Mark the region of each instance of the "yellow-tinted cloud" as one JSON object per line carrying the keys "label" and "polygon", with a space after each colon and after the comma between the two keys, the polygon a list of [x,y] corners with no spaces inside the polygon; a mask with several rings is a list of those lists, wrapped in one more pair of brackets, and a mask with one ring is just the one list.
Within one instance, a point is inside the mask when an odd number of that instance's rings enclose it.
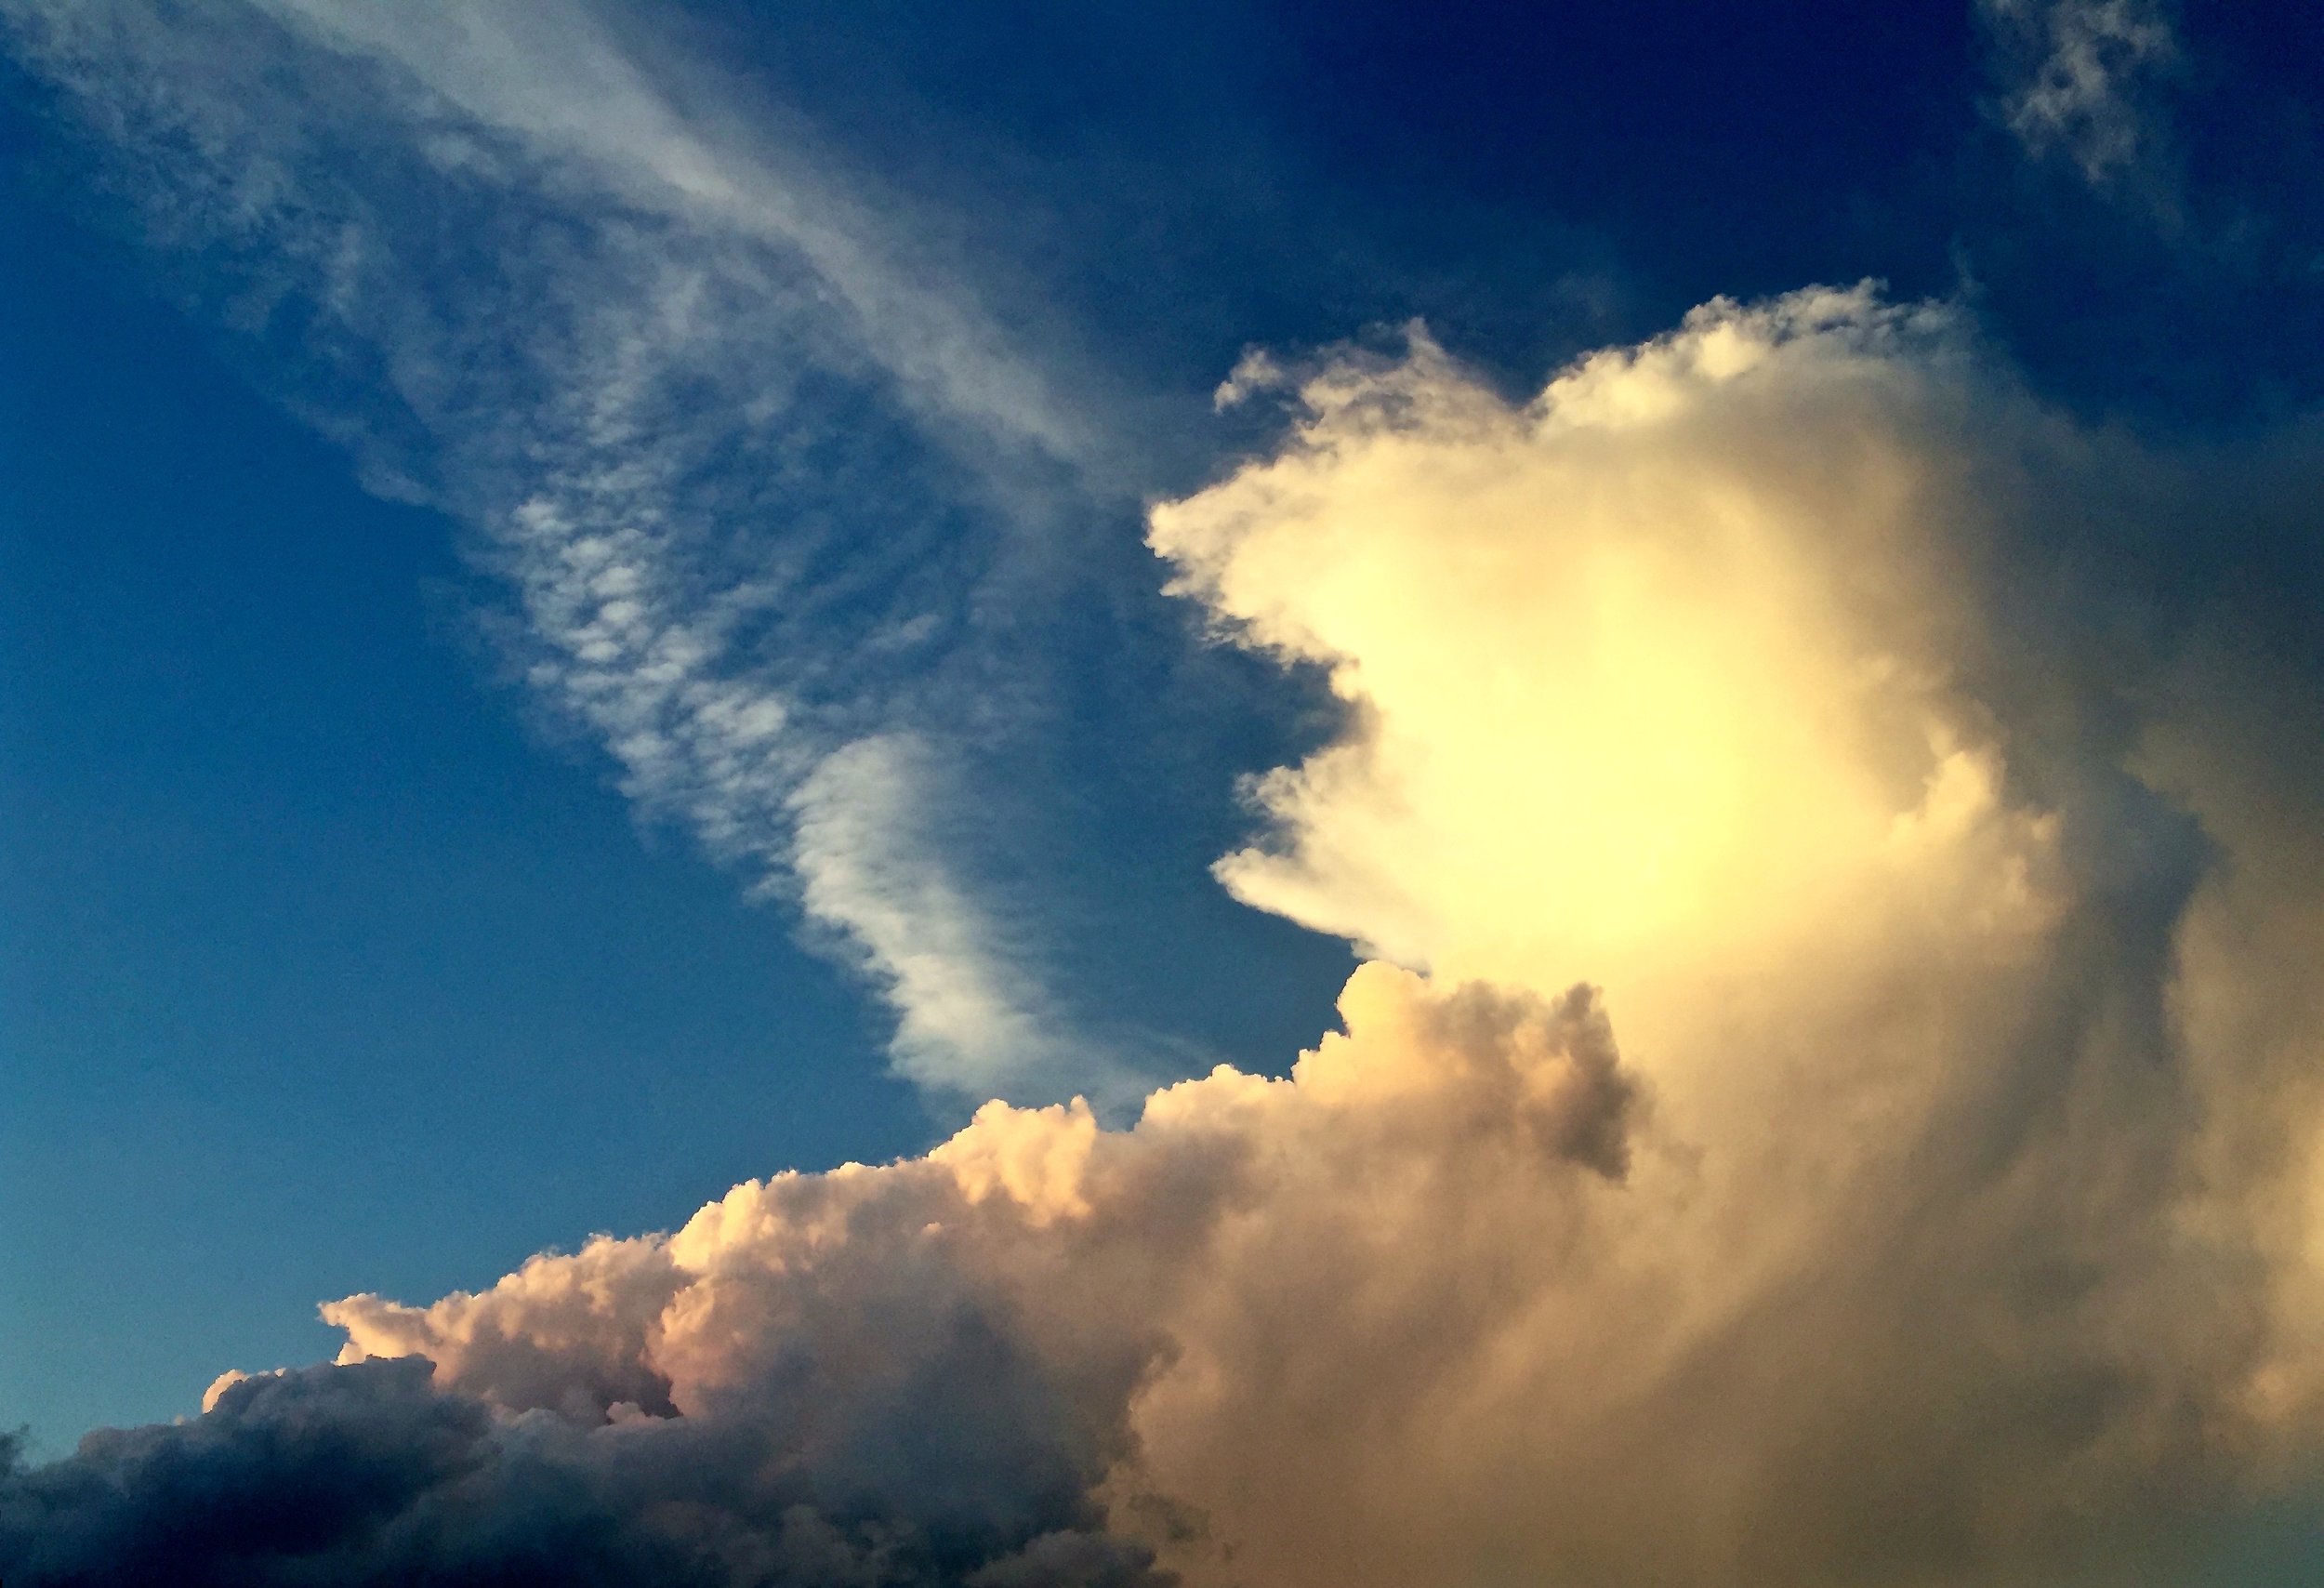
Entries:
{"label": "yellow-tinted cloud", "polygon": [[1684,1062],[1740,999],[1831,997],[1835,959],[2014,956],[2060,909],[2053,814],[2009,798],[2004,750],[1959,672],[1978,642],[1968,571],[1988,518],[1973,456],[1993,392],[1969,377],[1964,330],[1941,310],[1892,310],[1863,290],[1802,294],[1757,310],[1712,304],[1669,338],[1586,359],[1527,404],[1508,404],[1423,340],[1393,366],[1327,365],[1301,391],[1306,415],[1283,452],[1154,515],[1153,540],[1195,594],[1247,642],[1326,666],[1353,719],[1346,736],[1255,789],[1274,837],[1221,863],[1220,876],[1240,898],[1438,974],[1551,989],[1582,978],[1605,986],[1632,1051],[1659,1074]]}
{"label": "yellow-tinted cloud", "polygon": [[[842,1497],[898,1480],[952,1493],[958,1449],[1009,1448],[1013,1487],[1064,1484],[1191,1582],[1987,1583],[2162,1553],[2304,1461],[2319,1352],[2313,1065],[2324,1023],[2300,973],[2324,913],[2324,878],[2258,719],[2220,709],[2251,668],[2154,652],[2138,680],[2105,680],[2064,609],[2022,631],[2048,517],[2109,473],[2176,468],[2040,411],[1948,310],[1892,307],[1865,288],[1702,309],[1667,338],[1584,359],[1528,403],[1509,403],[1418,336],[1406,358],[1314,367],[1281,449],[1154,515],[1153,540],[1229,636],[1325,669],[1349,708],[1342,736],[1256,788],[1270,834],[1220,867],[1236,894],[1403,962],[1359,969],[1331,1033],[1281,1081],[1225,1070],[1156,1092],[1133,1131],[1104,1131],[1085,1108],[988,1108],[926,1158],[742,1185],[671,1237],[602,1242],[427,1309],[338,1303],[350,1356],[427,1354],[449,1388],[637,1436],[640,1408],[751,1428]],[[2104,726],[2115,683],[2149,697],[2144,744]]]}
{"label": "yellow-tinted cloud", "polygon": [[[1265,840],[1221,867],[1241,897],[1367,946],[1330,1032],[1280,1080],[1223,1068],[1154,1093],[1133,1129],[1106,1131],[1086,1106],[987,1107],[926,1157],[740,1184],[670,1236],[603,1238],[425,1307],[355,1296],[325,1310],[349,1337],[340,1374],[227,1383],[178,1440],[222,1471],[272,1473],[292,1434],[349,1427],[333,1449],[417,1452],[382,1535],[441,1560],[495,1560],[524,1494],[554,1493],[612,1558],[719,1582],[1005,1581],[1292,1588],[1553,1581],[1616,1588],[1958,1588],[2175,1577],[2219,1525],[2314,1471],[2324,1384],[2324,847],[2314,682],[2275,662],[2232,606],[2179,634],[2057,573],[2074,523],[2122,511],[2247,515],[2261,492],[2306,502],[2313,436],[2246,456],[2172,457],[2045,413],[1956,315],[1852,290],[1703,309],[1669,337],[1587,360],[1513,404],[1417,338],[1408,357],[1316,365],[1278,451],[1154,515],[1154,541],[1229,636],[1327,670],[1348,709],[1339,738],[1257,787]],[[142,1494],[127,1446],[83,1455],[54,1494]],[[1252,360],[1234,396],[1283,378]]]}

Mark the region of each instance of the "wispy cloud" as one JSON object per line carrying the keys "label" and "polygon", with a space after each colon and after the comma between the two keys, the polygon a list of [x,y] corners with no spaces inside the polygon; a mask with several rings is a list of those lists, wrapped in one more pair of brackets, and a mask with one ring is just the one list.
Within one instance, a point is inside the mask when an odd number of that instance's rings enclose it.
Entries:
{"label": "wispy cloud", "polygon": [[2162,0],[1978,0],[1978,11],[1996,45],[1997,118],[2033,158],[2065,160],[2093,188],[2117,191],[2136,188],[2159,202],[2165,190],[2167,141],[2152,95],[2153,86],[2181,59],[2177,39]]}
{"label": "wispy cloud", "polygon": [[961,846],[945,840],[945,814],[973,808],[973,794],[922,738],[896,733],[860,739],[821,761],[792,796],[799,880],[808,912],[845,933],[901,1014],[893,1050],[901,1072],[924,1084],[968,1093],[996,1094],[1024,1083],[1055,1094],[1080,1091],[1127,1102],[1138,1094],[1135,1079],[1084,1036],[1024,971],[1023,946],[1010,940],[1016,923],[959,876],[954,858]]}
{"label": "wispy cloud", "polygon": [[[156,242],[191,259],[218,314],[299,363],[284,395],[354,448],[376,484],[436,502],[470,527],[477,558],[507,580],[520,621],[505,629],[521,673],[538,695],[601,742],[643,811],[680,821],[843,936],[899,1012],[899,1063],[932,1088],[1008,1088],[1077,1043],[1067,1013],[1042,992],[1037,933],[1005,923],[905,806],[916,786],[886,748],[908,743],[921,781],[1010,708],[980,678],[981,729],[943,706],[955,672],[980,670],[979,591],[1038,516],[1119,503],[1115,458],[1085,391],[1063,393],[965,287],[962,269],[931,261],[896,201],[852,177],[776,106],[742,102],[709,69],[623,33],[619,16],[574,0],[382,7],[327,0],[205,0],[182,7],[0,0],[19,54],[57,82],[117,150],[121,179]],[[859,795],[883,768],[878,800],[841,811],[826,796],[843,784]]]}
{"label": "wispy cloud", "polygon": [[794,311],[825,313],[934,417],[1076,462],[1094,457],[1101,441],[1086,417],[1069,410],[989,318],[957,295],[957,269],[935,274],[911,269],[912,232],[814,172],[800,147],[812,134],[763,103],[747,119],[699,66],[663,55],[657,81],[604,14],[579,0],[499,0],[386,7],[341,0],[256,0],[259,7],[336,48],[394,64],[441,106],[412,105],[415,113],[446,110],[514,140],[533,156],[580,171],[607,198],[646,215],[667,217],[702,233],[763,245],[793,258],[825,293],[819,303]]}

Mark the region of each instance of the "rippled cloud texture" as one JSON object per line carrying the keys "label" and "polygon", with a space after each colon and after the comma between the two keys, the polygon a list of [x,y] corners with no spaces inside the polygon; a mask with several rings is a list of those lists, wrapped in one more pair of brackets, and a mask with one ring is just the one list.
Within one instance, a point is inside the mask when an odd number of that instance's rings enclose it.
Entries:
{"label": "rippled cloud texture", "polygon": [[470,532],[469,556],[508,592],[498,631],[509,665],[552,720],[601,748],[644,815],[689,827],[709,850],[793,904],[894,1008],[897,1070],[940,1094],[1086,1085],[1103,1055],[1048,983],[1041,928],[980,876],[973,843],[931,842],[927,808],[1037,707],[1044,674],[1024,655],[1022,541],[1103,515],[1122,493],[1090,381],[1026,350],[925,234],[942,230],[732,83],[583,0],[381,7],[326,0],[205,0],[161,8],[125,0],[0,0],[0,44],[39,73],[108,155],[104,178],[140,242],[180,266],[199,311],[239,332],[266,379],[354,455],[376,490],[438,507]]}
{"label": "rippled cloud texture", "polygon": [[1278,445],[1150,518],[1167,575],[1230,642],[1324,671],[1348,708],[1340,738],[1250,789],[1263,835],[1218,868],[1237,896],[1361,946],[1333,1031],[1279,1080],[1223,1069],[1155,1092],[1131,1128],[1106,1130],[1086,1105],[988,1106],[926,1158],[743,1184],[668,1236],[603,1238],[426,1306],[356,1295],[324,1309],[348,1340],[338,1366],[221,1380],[198,1420],[95,1436],[0,1488],[0,1556],[10,1582],[565,1582],[1110,1584],[2018,1584],[2185,1581],[2225,1528],[2314,1476],[2324,1381],[2322,1175],[2324,819],[2301,675],[2271,668],[2264,612],[2225,598],[2162,613],[2076,563],[2079,533],[2313,534],[2316,428],[2184,451],[2080,425],[2040,404],[1959,311],[1857,289],[1702,307],[1664,337],[1581,358],[1527,401],[1510,401],[1415,331],[1405,353],[1246,364],[1227,395],[1287,404]]}

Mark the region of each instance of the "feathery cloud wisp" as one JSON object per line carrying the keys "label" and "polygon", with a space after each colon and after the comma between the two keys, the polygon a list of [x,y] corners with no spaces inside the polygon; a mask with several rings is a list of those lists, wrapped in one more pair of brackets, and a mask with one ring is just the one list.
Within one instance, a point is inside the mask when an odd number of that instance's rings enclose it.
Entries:
{"label": "feathery cloud wisp", "polygon": [[[535,696],[603,746],[626,794],[795,902],[896,1005],[899,1067],[941,1093],[1039,1084],[1037,1032],[1096,1056],[1105,1043],[1067,1031],[1072,1012],[1043,983],[1041,930],[979,889],[970,855],[931,848],[928,821],[837,821],[817,792],[878,771],[866,746],[910,744],[918,780],[968,755],[1011,703],[992,686],[977,593],[1043,513],[1096,511],[1119,487],[1087,392],[1069,402],[946,269],[931,264],[894,205],[847,190],[772,106],[742,114],[699,64],[648,54],[597,8],[569,2],[382,8],[314,0],[150,7],[4,0],[0,12],[16,51],[105,132],[150,238],[237,281],[216,311],[304,370],[280,380],[292,403],[350,445],[376,486],[440,505],[469,527],[475,559],[506,580],[516,614],[498,629]],[[896,763],[879,796],[897,815],[911,790]],[[900,934],[894,905],[909,897],[914,930]]]}
{"label": "feathery cloud wisp", "polygon": [[2035,160],[2063,156],[2093,188],[2105,189],[2139,179],[2157,179],[2155,163],[2161,153],[2161,134],[2150,99],[2150,81],[2179,60],[2178,41],[2160,0],[1978,0],[1977,9],[1997,47],[2000,96],[1994,109],[2000,123]]}

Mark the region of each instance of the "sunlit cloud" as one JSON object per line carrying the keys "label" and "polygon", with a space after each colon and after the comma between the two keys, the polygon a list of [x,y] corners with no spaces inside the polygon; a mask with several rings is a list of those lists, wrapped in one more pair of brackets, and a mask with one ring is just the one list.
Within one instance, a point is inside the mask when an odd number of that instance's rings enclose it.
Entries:
{"label": "sunlit cloud", "polygon": [[[1252,831],[1214,870],[1242,903],[1355,946],[1335,1027],[1274,1076],[1224,1066],[1156,1087],[1088,1032],[1036,913],[979,867],[984,791],[963,767],[1012,702],[978,615],[1023,533],[1125,495],[1122,443],[1076,377],[1026,352],[876,197],[802,154],[812,135],[639,45],[589,6],[196,5],[167,25],[141,7],[0,0],[24,52],[119,142],[157,243],[254,258],[221,311],[322,369],[287,384],[391,488],[451,511],[509,592],[504,655],[559,721],[587,730],[627,795],[795,906],[892,1008],[894,1067],[972,1118],[924,1155],[745,1181],[667,1232],[600,1235],[436,1300],[352,1294],[322,1308],[344,1343],[331,1366],[221,1375],[183,1423],[94,1435],[62,1462],[0,1466],[0,1556],[11,1582],[139,1583],[204,1562],[250,1584],[508,1581],[1080,1588],[1570,1582],[1606,1588],[1943,1588],[2197,1579],[2225,1532],[2317,1480],[2324,1376],[2324,761],[2307,734],[2324,700],[2230,593],[2164,611],[2106,552],[2315,526],[2324,431],[2308,417],[2199,445],[2091,423],[2043,400],[1963,303],[1897,299],[1872,283],[1702,304],[1660,334],[1585,353],[1516,395],[1413,324],[1393,349],[1253,351],[1216,392],[1272,430],[1145,518],[1153,577],[1208,636],[1331,696],[1329,727],[1245,789]],[[2117,185],[2151,156],[2138,86],[2175,48],[2153,7],[1987,0],[1987,25],[2029,52],[1999,112],[2030,152]]]}
{"label": "sunlit cloud", "polygon": [[[1291,404],[1278,446],[1153,515],[1153,541],[1225,639],[1327,673],[1348,708],[1343,737],[1252,790],[1263,840],[1220,867],[1238,895],[1366,946],[1331,1032],[1281,1080],[1224,1069],[1153,1092],[1129,1128],[1107,1130],[1087,1105],[989,1106],[927,1157],[743,1184],[667,1236],[607,1237],[424,1306],[357,1295],[324,1309],[348,1340],[337,1370],[221,1381],[200,1422],[106,1438],[14,1481],[7,1547],[53,1572],[121,1558],[169,1513],[151,1473],[187,1462],[235,1495],[367,1452],[361,1527],[286,1542],[254,1520],[233,1547],[341,1572],[498,1570],[554,1530],[573,1560],[719,1581],[1381,1582],[1498,1580],[1776,1585],[2079,1581],[2126,1556],[2193,1566],[2215,1530],[2311,1471],[2324,1359],[2318,1308],[2324,1012],[2306,973],[2324,917],[2314,771],[2265,729],[2291,703],[2222,606],[2187,629],[2107,624],[2104,591],[2061,596],[2031,632],[2010,603],[2049,583],[2058,523],[2099,501],[2250,517],[2317,457],[2304,428],[2235,453],[2163,451],[2044,409],[1956,308],[1895,304],[1866,287],[1703,307],[1668,336],[1580,359],[1525,402],[1501,397],[1416,331],[1405,354],[1288,359],[1245,380]],[[919,934],[955,931],[952,905],[867,864],[807,875],[884,964],[918,975]],[[913,749],[866,740],[804,786],[812,854],[844,857]],[[992,995],[956,978],[898,997],[932,1019]]]}

